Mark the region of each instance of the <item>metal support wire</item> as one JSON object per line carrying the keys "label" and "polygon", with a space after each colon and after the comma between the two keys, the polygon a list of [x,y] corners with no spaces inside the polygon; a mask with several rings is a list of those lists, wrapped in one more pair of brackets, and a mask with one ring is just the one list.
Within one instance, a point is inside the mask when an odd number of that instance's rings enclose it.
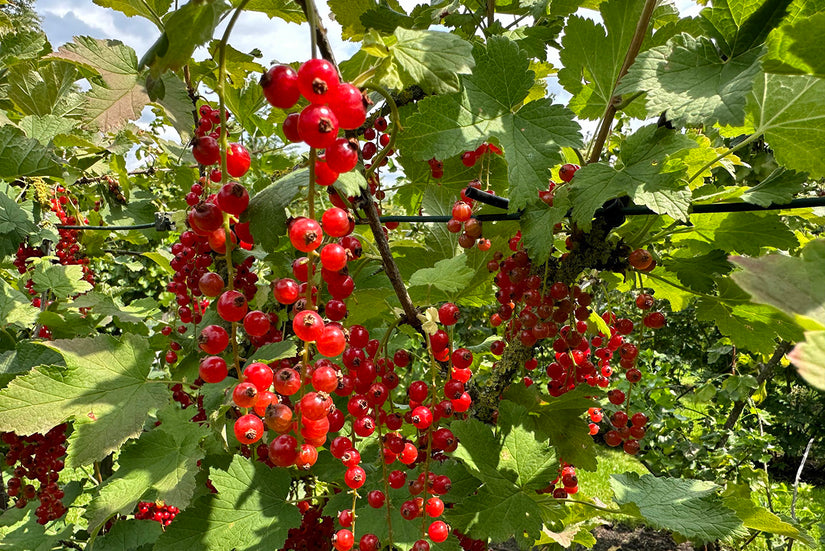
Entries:
{"label": "metal support wire", "polygon": [[[738,212],[781,210],[821,207],[825,207],[825,197],[797,198],[785,204],[771,204],[767,206],[762,206],[746,203],[721,203],[692,205],[690,214],[700,214]],[[468,186],[465,191],[468,198],[502,209],[508,209],[510,200]],[[436,223],[448,221],[453,217],[432,215],[433,216],[382,216],[380,219],[382,223],[393,222],[413,222]],[[643,215],[658,215],[654,211],[643,205],[622,206],[615,209],[617,213],[628,216]],[[475,218],[481,221],[519,220],[521,213],[487,214],[476,215]],[[613,203],[612,209],[617,204]]]}

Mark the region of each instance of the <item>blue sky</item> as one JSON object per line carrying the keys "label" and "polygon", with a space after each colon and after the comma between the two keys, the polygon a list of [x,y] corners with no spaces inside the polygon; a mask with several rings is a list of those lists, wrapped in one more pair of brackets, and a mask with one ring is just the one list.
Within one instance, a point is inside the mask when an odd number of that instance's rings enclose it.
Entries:
{"label": "blue sky", "polygon": [[[85,35],[97,38],[117,38],[134,49],[139,59],[158,37],[158,31],[154,25],[139,17],[128,18],[119,12],[97,6],[90,0],[38,0],[34,6],[43,19],[43,27],[54,49],[72,40],[73,36]],[[302,61],[311,56],[307,25],[288,24],[278,19],[270,20],[262,13],[247,12],[240,16],[229,42],[240,51],[250,51],[257,47],[263,54],[261,63],[266,66],[275,61],[283,62]],[[341,40],[340,26],[329,18],[329,11],[324,2],[318,1],[319,12],[325,20],[331,42],[339,61],[348,58],[357,51],[358,45]],[[696,15],[701,8],[693,0],[675,0],[677,6],[684,15]],[[559,101],[566,103],[570,96],[551,77],[548,81],[550,92],[556,95]],[[399,0],[405,8],[410,9],[425,0]],[[139,124],[146,125],[152,115],[147,107]],[[581,15],[598,19],[598,14],[594,11],[580,10]],[[557,52],[550,48],[550,61],[557,61]],[[591,131],[590,125],[583,124],[585,132]],[[207,55],[202,50],[196,53],[196,57]],[[167,138],[177,137],[171,131]],[[221,35],[222,26],[215,35]]]}

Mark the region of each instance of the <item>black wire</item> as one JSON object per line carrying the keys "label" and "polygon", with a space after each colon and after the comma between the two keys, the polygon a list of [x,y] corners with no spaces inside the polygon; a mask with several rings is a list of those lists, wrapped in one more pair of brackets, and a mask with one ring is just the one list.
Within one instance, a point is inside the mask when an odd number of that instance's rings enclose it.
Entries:
{"label": "black wire", "polygon": [[156,228],[156,223],[147,223],[145,224],[118,226],[95,226],[73,225],[56,225],[55,227],[59,229],[76,230],[103,230],[108,231],[129,230],[152,229]]}

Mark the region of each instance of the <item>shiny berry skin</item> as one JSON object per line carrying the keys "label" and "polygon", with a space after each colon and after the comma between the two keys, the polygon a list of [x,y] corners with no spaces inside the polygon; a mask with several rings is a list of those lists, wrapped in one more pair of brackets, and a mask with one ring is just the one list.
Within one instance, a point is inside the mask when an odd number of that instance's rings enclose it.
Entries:
{"label": "shiny berry skin", "polygon": [[420,406],[412,410],[412,422],[414,426],[420,430],[423,430],[427,428],[432,424],[433,418],[431,410],[425,406]]}
{"label": "shiny berry skin", "polygon": [[665,316],[660,312],[652,312],[643,317],[643,324],[647,327],[653,329],[658,329],[664,326],[666,322]]}
{"label": "shiny berry skin", "polygon": [[225,284],[221,276],[214,272],[206,272],[199,280],[198,287],[205,297],[216,297],[221,294],[225,286]]}
{"label": "shiny berry skin", "polygon": [[202,137],[196,137],[193,141],[193,146],[192,153],[195,159],[199,164],[207,166],[215,164],[220,161],[220,148],[217,140],[209,136],[204,136]]}
{"label": "shiny berry skin", "polygon": [[218,206],[207,202],[200,202],[190,211],[191,217],[189,220],[192,224],[194,230],[202,235],[206,235],[222,227],[223,225],[223,214]]}
{"label": "shiny berry skin", "polygon": [[335,92],[334,96],[330,99],[329,104],[331,108],[335,113],[339,120],[341,128],[346,129],[356,129],[363,125],[366,119],[366,110],[364,105],[363,96],[358,88],[348,83],[340,83]]}
{"label": "shiny berry skin", "polygon": [[225,212],[238,216],[246,209],[249,203],[249,194],[245,187],[235,181],[222,186],[216,197],[216,201],[219,208]]}
{"label": "shiny berry skin", "polygon": [[217,383],[223,381],[226,377],[228,373],[228,368],[226,362],[222,358],[215,356],[209,356],[202,359],[199,365],[199,377],[208,383]]}
{"label": "shiny berry skin", "polygon": [[247,414],[237,419],[233,427],[236,438],[243,444],[251,444],[257,441],[262,437],[264,430],[263,423],[257,415],[251,414]]}
{"label": "shiny berry skin", "polygon": [[418,451],[416,447],[412,443],[408,442],[405,445],[404,449],[398,458],[400,461],[406,465],[410,465],[416,461],[418,457]]}
{"label": "shiny berry skin", "polygon": [[364,485],[366,478],[366,474],[363,468],[359,466],[354,466],[348,468],[345,474],[345,484],[352,489],[357,489]]}
{"label": "shiny berry skin", "polygon": [[300,91],[298,87],[298,75],[296,71],[287,65],[275,65],[262,75],[260,82],[264,96],[269,103],[275,107],[283,109],[288,109],[295,105],[300,97]]}
{"label": "shiny berry skin", "polygon": [[319,366],[313,372],[311,378],[311,384],[316,391],[329,393],[334,392],[338,384],[338,372],[335,368],[328,366]]}
{"label": "shiny berry skin", "polygon": [[437,543],[440,543],[445,541],[449,535],[449,526],[445,522],[441,521],[436,521],[429,525],[428,531],[428,535],[431,540]]}
{"label": "shiny berry skin", "polygon": [[348,235],[352,230],[352,216],[345,210],[337,207],[333,207],[326,210],[322,216],[321,224],[325,233],[332,237],[342,237]]}
{"label": "shiny berry skin", "polygon": [[276,281],[273,286],[273,293],[276,300],[280,303],[286,305],[292,304],[297,301],[299,294],[299,286],[294,280],[287,278],[283,278]]}
{"label": "shiny berry skin", "polygon": [[406,474],[402,471],[398,470],[394,470],[389,473],[388,478],[388,483],[391,488],[396,489],[403,487],[406,483],[407,478]]}
{"label": "shiny berry skin", "polygon": [[644,249],[637,249],[629,254],[628,260],[632,267],[638,270],[643,271],[648,270],[651,266],[653,262],[653,258],[650,252]]}
{"label": "shiny berry skin", "polygon": [[491,353],[497,356],[501,356],[503,354],[506,344],[503,340],[498,340],[491,343],[490,348]]}
{"label": "shiny berry skin", "polygon": [[319,223],[313,219],[302,217],[294,219],[290,225],[288,230],[290,241],[295,248],[302,252],[309,252],[318,248],[323,240],[323,234],[322,229]]}
{"label": "shiny berry skin", "polygon": [[301,378],[298,372],[293,369],[285,367],[278,370],[275,374],[273,381],[274,387],[276,392],[284,396],[289,396],[293,395],[299,391],[301,386]]}
{"label": "shiny berry skin", "polygon": [[458,413],[463,413],[467,411],[472,404],[472,399],[468,393],[464,392],[460,397],[451,401],[454,411]]}
{"label": "shiny berry skin", "polygon": [[457,201],[454,205],[452,209],[452,218],[460,222],[466,222],[471,218],[472,214],[472,207],[466,203],[462,201]]}
{"label": "shiny berry skin", "polygon": [[232,142],[227,150],[227,173],[232,177],[239,178],[246,174],[250,167],[251,163],[251,159],[249,151],[241,144]]}
{"label": "shiny berry skin", "polygon": [[631,455],[637,455],[640,449],[640,446],[637,440],[628,440],[623,443],[623,448],[625,452]]}
{"label": "shiny berry skin", "polygon": [[269,459],[277,466],[284,467],[288,467],[293,465],[298,456],[298,444],[296,439],[292,435],[286,434],[282,434],[274,439],[269,445]]}
{"label": "shiny berry skin", "polygon": [[372,142],[368,142],[363,145],[362,150],[362,157],[366,160],[372,159],[377,152],[377,146]]}
{"label": "shiny berry skin", "polygon": [[580,169],[580,165],[570,164],[563,164],[559,171],[559,176],[562,181],[566,182],[570,182],[573,178],[576,172]]}
{"label": "shiny berry skin", "polygon": [[303,310],[298,312],[293,320],[293,330],[298,338],[306,342],[316,341],[320,338],[324,330],[324,322],[317,312],[310,310]]}
{"label": "shiny berry skin", "polygon": [[459,320],[459,308],[454,304],[449,302],[442,305],[438,310],[438,314],[440,323],[446,326],[454,325]]}
{"label": "shiny berry skin", "polygon": [[287,116],[282,124],[282,130],[284,135],[287,140],[293,143],[298,143],[303,141],[298,129],[298,123],[300,115],[299,113],[292,113]]}
{"label": "shiny berry skin", "polygon": [[320,256],[320,260],[324,268],[331,271],[339,271],[347,266],[347,252],[345,248],[336,243],[331,243],[326,245],[321,249]]}
{"label": "shiny berry skin", "polygon": [[[268,391],[263,391],[258,393],[258,398],[253,408],[254,412],[260,417],[264,418],[270,405],[275,405],[279,404],[279,399],[277,395]],[[266,420],[264,422],[266,425]]]}
{"label": "shiny berry skin", "polygon": [[394,353],[393,360],[394,364],[399,367],[407,367],[410,362],[410,355],[408,351],[403,349],[399,349]]}
{"label": "shiny berry skin", "polygon": [[271,327],[271,323],[268,315],[260,311],[253,311],[247,313],[243,319],[244,330],[247,334],[247,335],[260,337],[268,333]]}
{"label": "shiny berry skin", "polygon": [[[334,546],[337,551],[347,551],[351,550],[354,544],[354,536],[350,530],[346,529],[342,529],[337,531],[333,538],[334,542]],[[351,520],[350,523],[351,526]]]}
{"label": "shiny berry skin", "polygon": [[313,58],[302,64],[297,73],[298,81],[298,88],[301,94],[312,104],[323,104],[329,102],[334,96],[337,91],[339,80],[338,72],[333,64],[326,60],[318,58]]}
{"label": "shiny berry skin", "polygon": [[354,448],[351,440],[347,437],[343,436],[336,436],[330,444],[330,452],[335,458],[341,459],[346,452]]}
{"label": "shiny berry skin", "polygon": [[648,421],[648,417],[644,413],[638,412],[632,416],[631,421],[634,426],[641,427],[646,425]]}
{"label": "shiny berry skin", "polygon": [[326,149],[325,154],[327,163],[331,169],[339,173],[343,173],[351,171],[357,165],[358,159],[358,149],[356,145],[345,138],[338,138],[331,146]]}
{"label": "shiny berry skin", "polygon": [[380,542],[377,536],[369,533],[362,536],[359,541],[359,551],[380,551]]}
{"label": "shiny berry skin", "polygon": [[226,321],[233,322],[237,322],[242,320],[246,314],[248,309],[248,305],[245,296],[241,293],[234,290],[230,290],[223,293],[219,298],[217,302],[217,311],[220,317]]}
{"label": "shiny berry skin", "polygon": [[253,362],[246,366],[243,371],[243,380],[252,384],[256,387],[259,392],[263,392],[268,390],[272,384],[274,376],[272,370],[267,364],[259,362]]}
{"label": "shiny berry skin", "polygon": [[346,338],[341,328],[335,324],[331,324],[324,327],[321,335],[314,339],[316,342],[316,348],[321,355],[327,357],[335,357],[341,354],[346,347]]}
{"label": "shiny berry skin", "polygon": [[434,518],[439,516],[443,513],[444,509],[444,504],[442,500],[437,496],[433,496],[426,501],[425,510],[427,515]]}
{"label": "shiny berry skin", "polygon": [[259,392],[256,386],[250,382],[241,382],[234,387],[233,392],[233,401],[238,407],[245,408],[254,407],[257,401]]}
{"label": "shiny berry skin", "polygon": [[385,504],[386,498],[385,494],[379,490],[374,490],[368,493],[367,497],[369,505],[374,508],[381,508]]}
{"label": "shiny berry skin", "polygon": [[473,362],[473,355],[471,351],[465,348],[459,348],[452,352],[451,359],[454,367],[461,369],[468,368]]}
{"label": "shiny berry skin", "polygon": [[229,336],[225,329],[216,325],[211,325],[205,327],[200,333],[198,339],[199,347],[208,354],[213,355],[219,354],[225,350],[229,342]]}
{"label": "shiny berry skin", "polygon": [[319,157],[315,163],[315,171],[314,175],[316,184],[323,187],[327,187],[333,185],[337,180],[339,176],[339,173],[331,168],[324,157]]}
{"label": "shiny berry skin", "polygon": [[316,421],[326,417],[333,405],[331,398],[327,393],[321,392],[309,392],[303,396],[300,401],[302,415],[309,420]]}
{"label": "shiny berry skin", "polygon": [[339,127],[337,119],[331,109],[324,105],[310,105],[303,110],[299,116],[298,121],[298,132],[302,140],[312,147],[322,149],[332,146],[336,140]]}
{"label": "shiny berry skin", "polygon": [[425,540],[417,540],[413,545],[413,546],[410,551],[430,551],[430,547],[429,543]]}
{"label": "shiny berry skin", "polygon": [[388,128],[388,122],[384,116],[376,118],[373,124],[376,131],[383,132]]}
{"label": "shiny berry skin", "polygon": [[654,297],[649,294],[641,293],[635,298],[635,303],[638,308],[642,310],[648,310],[654,306],[655,302]]}

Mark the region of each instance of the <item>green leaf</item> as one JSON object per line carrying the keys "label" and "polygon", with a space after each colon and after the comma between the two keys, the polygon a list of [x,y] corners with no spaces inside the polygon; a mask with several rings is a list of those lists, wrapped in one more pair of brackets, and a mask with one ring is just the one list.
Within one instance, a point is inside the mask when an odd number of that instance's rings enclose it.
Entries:
{"label": "green leaf", "polygon": [[289,528],[296,527],[300,524],[300,513],[294,505],[285,501],[290,485],[291,478],[287,470],[278,468],[273,469],[263,464],[234,455],[227,471],[212,469],[209,476],[218,493],[203,496],[191,507],[181,512],[161,536],[154,547],[156,551],[188,549],[277,549],[283,546]]}
{"label": "green leaf", "polygon": [[143,85],[138,82],[139,73],[136,55],[133,49],[116,40],[103,40],[80,36],[75,38],[74,42],[62,46],[53,56],[91,70],[100,75],[102,84],[94,79],[90,79],[91,89],[87,94],[87,102],[86,111],[89,123],[94,127],[105,132],[121,128],[127,121],[140,119],[142,108],[148,103],[149,98]]}
{"label": "green leaf", "polygon": [[100,6],[118,11],[129,17],[140,16],[158,25],[159,18],[166,14],[172,4],[172,0],[93,0],[95,4]]}
{"label": "green leaf", "polygon": [[[595,211],[607,200],[626,195],[630,196],[636,204],[646,205],[655,212],[668,215],[675,219],[686,220],[691,198],[685,179],[686,171],[675,155],[698,146],[697,142],[684,135],[659,127],[654,124],[643,127],[627,138],[619,154],[620,165],[615,166],[599,163],[586,165],[576,173],[576,177],[571,183],[571,201],[574,205],[571,218],[583,228],[589,228]],[[672,156],[676,162],[668,162]]]}
{"label": "green leaf", "polygon": [[820,39],[825,33],[825,11],[817,14],[799,19],[792,23],[782,25],[771,32],[766,43],[768,51],[762,60],[763,69],[769,73],[794,74],[808,74],[822,78],[825,77],[825,60],[821,54]]}
{"label": "green leaf", "polygon": [[[17,249],[18,245],[38,233],[38,228],[35,224],[32,212],[17,203],[9,194],[16,193],[16,188],[8,187],[4,189],[0,188],[0,238],[0,254],[7,255],[13,254]],[[0,156],[0,172],[2,169],[3,157]],[[3,126],[0,130],[0,136],[2,136],[3,128],[13,128]],[[2,154],[2,148],[0,148],[0,155]]]}
{"label": "green leaf", "polygon": [[294,357],[297,352],[297,348],[294,342],[290,340],[275,343],[271,343],[258,348],[255,352],[250,354],[249,362],[257,361],[267,363],[286,358]]}
{"label": "green leaf", "polygon": [[696,315],[699,320],[714,322],[722,334],[730,338],[736,346],[761,354],[770,354],[775,347],[774,340],[778,338],[794,342],[802,338],[801,330],[790,318],[772,307],[747,303],[747,295],[737,287],[728,279],[718,279],[719,298],[704,296],[696,302]]}
{"label": "green leaf", "polygon": [[3,353],[0,357],[0,386],[4,386],[16,376],[29,372],[33,367],[43,365],[63,365],[64,363],[62,356],[50,349],[35,342],[27,341],[21,341],[16,344],[15,349]]}
{"label": "green leaf", "polygon": [[303,11],[299,4],[293,0],[251,0],[244,9],[250,11],[257,11],[266,14],[271,19],[276,17],[281,19],[290,23],[301,23],[306,21]]}
{"label": "green leaf", "polygon": [[773,28],[780,23],[789,5],[792,0],[714,0],[713,7],[705,8],[701,13],[702,23],[706,34],[713,38],[724,55],[730,58],[752,49],[760,46]]}
{"label": "green leaf", "polygon": [[67,366],[36,366],[30,373],[15,379],[4,389],[0,391],[0,430],[28,434],[45,431],[71,418],[75,419],[75,430],[69,440],[67,466],[74,467],[101,459],[128,439],[139,435],[149,410],[160,406],[168,400],[168,391],[160,384],[147,382],[146,378],[151,368],[154,356],[145,339],[133,334],[126,334],[120,340],[107,334],[91,338],[52,341],[48,346],[63,355]]}
{"label": "green leaf", "polygon": [[52,264],[47,260],[38,262],[34,266],[31,277],[34,282],[34,290],[39,293],[50,291],[58,298],[65,298],[87,292],[93,288],[91,284],[84,280],[82,266],[78,265],[66,265]]}
{"label": "green leaf", "polygon": [[691,220],[695,231],[678,237],[674,242],[695,242],[704,241],[708,243],[707,249],[720,249],[726,251],[736,251],[744,254],[757,255],[763,247],[772,247],[782,250],[791,250],[798,245],[797,239],[792,232],[776,213],[737,212],[728,214],[692,215]]}
{"label": "green leaf", "polygon": [[798,258],[779,254],[768,255],[757,258],[738,256],[732,256],[729,260],[742,269],[731,275],[732,279],[744,290],[750,294],[753,302],[770,305],[788,314],[812,320],[818,325],[807,327],[825,329],[825,288],[821,284],[825,275],[825,240],[813,240],[805,246]]}
{"label": "green leaf", "polygon": [[303,187],[308,186],[308,169],[301,169],[287,175],[271,184],[252,197],[248,207],[242,216],[242,221],[250,221],[250,230],[256,242],[266,251],[271,252],[276,248],[279,241],[279,237],[286,234],[287,207],[298,195]]}
{"label": "green leaf", "polygon": [[664,264],[665,269],[676,274],[680,281],[686,286],[701,292],[710,292],[714,288],[714,276],[728,274],[733,268],[727,259],[727,255],[723,250],[715,249],[703,255],[690,254],[683,257],[674,256]]}
{"label": "green leaf", "polygon": [[156,101],[163,108],[165,116],[177,131],[181,138],[181,143],[188,143],[192,136],[193,129],[192,120],[192,111],[193,107],[191,98],[189,96],[184,82],[176,75],[172,73],[163,74],[162,80],[165,90],[163,98]]}
{"label": "green leaf", "polygon": [[733,510],[742,521],[746,528],[768,533],[781,535],[808,543],[813,543],[809,536],[789,523],[781,520],[778,516],[767,509],[752,502],[749,496],[750,490],[744,487],[743,490],[734,495],[725,495],[723,499],[724,505]]}
{"label": "green leaf", "polygon": [[475,275],[474,271],[467,266],[467,257],[461,254],[451,258],[441,260],[435,263],[433,267],[420,269],[411,276],[408,282],[409,287],[420,286],[434,287],[448,293],[455,293],[463,289]]}
{"label": "green leaf", "polygon": [[[465,463],[469,472],[484,484],[476,494],[456,505],[447,518],[452,524],[464,531],[471,530],[475,537],[491,538],[495,541],[504,541],[515,535],[520,542],[526,541],[522,531],[534,540],[539,538],[542,524],[539,502],[544,498],[534,491],[543,487],[556,475],[558,460],[535,431],[527,409],[511,402],[502,402],[499,412],[499,422],[503,429],[499,435],[495,434],[490,426],[473,419],[451,425],[451,429],[459,439],[460,444],[454,455]],[[520,528],[514,534],[513,526]]]}
{"label": "green leaf", "polygon": [[361,193],[362,189],[366,189],[367,185],[366,180],[362,174],[356,170],[352,170],[352,171],[340,174],[337,180],[334,184],[335,189],[342,193],[344,197],[358,197]]}
{"label": "green leaf", "polygon": [[722,59],[713,43],[706,37],[693,38],[685,32],[670,39],[666,45],[641,53],[620,85],[616,93],[646,92],[648,111],[652,113],[666,112],[668,118],[686,125],[719,123],[739,126],[744,123],[746,98],[753,86],[755,76],[759,73],[758,50],[750,50],[736,57]]}
{"label": "green leaf", "polygon": [[76,127],[77,121],[67,118],[49,114],[44,116],[30,115],[26,116],[20,121],[19,126],[25,133],[29,137],[37,140],[41,144],[45,146],[59,134],[68,133]]}
{"label": "green leaf", "polygon": [[188,505],[195,491],[195,475],[199,471],[197,463],[204,457],[204,452],[199,446],[200,441],[208,435],[209,431],[205,426],[191,421],[194,411],[180,409],[176,404],[167,407],[159,412],[160,426],[142,434],[139,439],[123,449],[118,458],[119,468],[99,490],[99,494],[89,505],[85,514],[91,528],[99,526],[116,513],[127,514],[133,511],[138,502],[150,491],[152,499],[160,499],[183,510]]}
{"label": "green leaf", "polygon": [[635,473],[612,474],[610,483],[615,495],[615,501],[620,505],[634,504],[644,517],[646,523],[655,528],[674,531],[692,540],[703,542],[732,539],[732,537],[747,536],[747,531],[743,529],[741,520],[718,499],[713,496],[719,486],[710,482],[697,480],[657,477],[648,474],[641,476]]}
{"label": "green leaf", "polygon": [[493,137],[499,140],[508,164],[510,210],[515,211],[537,200],[537,191],[546,188],[550,174],[548,168],[561,162],[560,147],[582,147],[580,129],[569,110],[546,99],[539,100],[520,106],[535,81],[527,59],[513,42],[501,37],[491,37],[486,47],[477,46],[474,51],[476,67],[472,75],[462,76],[463,91],[458,94],[430,97],[419,102],[419,112],[408,118],[405,131],[400,136],[400,148],[416,159],[448,158],[474,148]]}
{"label": "green leaf", "polygon": [[77,298],[72,303],[72,307],[81,308],[90,308],[97,314],[113,317],[124,323],[141,324],[154,317],[160,312],[158,305],[153,299],[147,297],[132,302],[128,305],[124,305],[119,298],[102,293],[93,291]]}
{"label": "green leaf", "polygon": [[0,281],[0,319],[3,326],[10,324],[14,324],[22,328],[31,327],[35,324],[39,310],[33,306],[27,296],[12,287],[4,281]]}
{"label": "green leaf", "polygon": [[761,182],[747,190],[742,196],[743,201],[765,207],[774,204],[780,205],[789,203],[793,199],[795,195],[801,191],[807,179],[805,174],[787,170],[781,167],[773,171],[770,175]]}
{"label": "green leaf", "polygon": [[39,67],[33,67],[28,64],[23,64],[12,67],[8,75],[8,98],[13,101],[20,111],[27,115],[33,115],[44,116],[53,112],[58,101],[69,93],[77,76],[77,72],[71,64],[59,62],[52,62]]}
{"label": "green leaf", "polygon": [[160,523],[134,519],[117,521],[106,534],[97,538],[94,544],[94,549],[101,551],[137,551],[138,549],[149,548],[163,532],[163,528]]}
{"label": "green leaf", "polygon": [[[559,83],[572,95],[569,106],[579,118],[594,120],[602,117],[611,98],[613,89],[641,13],[643,3],[635,0],[620,0],[601,3],[600,8],[604,27],[590,19],[575,15],[568,18],[559,55],[563,68],[558,72]],[[631,103],[626,112],[635,117],[644,115],[636,103]]]}
{"label": "green leaf", "polygon": [[805,380],[812,386],[820,390],[825,391],[825,331],[809,331],[805,333],[805,342],[797,344],[791,352],[787,355],[796,367],[801,377]]}
{"label": "green leaf", "polygon": [[554,249],[553,227],[564,219],[570,207],[567,189],[566,187],[556,191],[552,207],[541,201],[530,205],[526,208],[520,219],[522,234],[522,240],[533,262],[537,264],[542,264],[548,260]]}
{"label": "green leaf", "polygon": [[526,408],[534,424],[529,425],[532,430],[548,440],[560,458],[586,471],[595,471],[597,467],[596,455],[592,437],[589,435],[588,424],[584,418],[584,413],[591,407],[599,406],[592,398],[594,392],[591,388],[586,392],[581,389],[568,392],[558,397],[550,397],[539,392],[536,388],[519,385],[513,385],[505,392],[504,397]]}
{"label": "green leaf", "polygon": [[791,169],[809,173],[810,177],[817,178],[825,176],[825,157],[818,152],[819,145],[825,141],[825,112],[820,108],[825,102],[825,80],[808,76],[792,76],[765,74],[756,79],[753,92],[749,98],[747,108],[749,120],[757,134],[764,134],[765,140],[773,150],[777,162]]}
{"label": "green leaf", "polygon": [[460,88],[459,74],[469,74],[473,67],[472,46],[468,42],[453,34],[447,32],[412,30],[399,27],[393,32],[397,40],[389,49],[405,84],[416,84],[429,94],[458,92]]}
{"label": "green leaf", "polygon": [[[37,140],[26,137],[23,131],[13,126],[0,126],[0,179],[13,180],[21,177],[50,176],[59,176],[63,173],[58,159],[54,155],[51,149],[40,144]],[[4,216],[0,211],[0,217]],[[0,223],[4,222],[0,218]]]}
{"label": "green leaf", "polygon": [[360,41],[367,30],[361,21],[361,16],[369,10],[378,5],[374,0],[328,0],[328,6],[334,16],[335,20],[342,26],[342,39],[348,40]]}
{"label": "green leaf", "polygon": [[230,8],[223,0],[192,0],[164,18],[165,28],[158,39],[149,49],[141,60],[140,67],[149,66],[152,76],[157,78],[168,70],[177,70],[189,61],[196,47],[203,45],[211,39],[223,13]]}
{"label": "green leaf", "polygon": [[39,58],[45,53],[51,50],[46,34],[39,30],[20,29],[15,32],[9,32],[0,37],[0,65],[7,67],[11,66],[22,61]]}

